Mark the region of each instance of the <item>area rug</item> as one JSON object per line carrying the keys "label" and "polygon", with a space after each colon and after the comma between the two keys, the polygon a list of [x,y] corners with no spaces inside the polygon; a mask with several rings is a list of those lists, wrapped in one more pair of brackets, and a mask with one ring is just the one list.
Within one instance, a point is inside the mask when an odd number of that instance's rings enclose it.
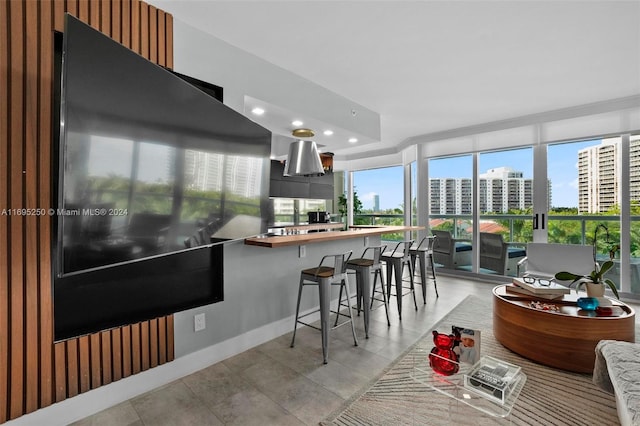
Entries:
{"label": "area rug", "polygon": [[459,425],[500,424],[503,420],[484,415],[479,411],[431,389],[415,381],[412,377],[415,357],[424,353],[424,348],[433,348],[431,329],[450,333],[452,325],[481,330],[481,354],[495,357],[518,365],[527,376],[527,381],[514,406],[507,424],[520,425],[549,425],[604,426],[619,424],[614,396],[599,389],[593,384],[591,375],[568,372],[540,365],[511,352],[496,341],[492,331],[492,306],[474,296],[469,296],[434,326],[411,348],[397,359],[381,376],[374,380],[357,395],[320,424],[325,425]]}

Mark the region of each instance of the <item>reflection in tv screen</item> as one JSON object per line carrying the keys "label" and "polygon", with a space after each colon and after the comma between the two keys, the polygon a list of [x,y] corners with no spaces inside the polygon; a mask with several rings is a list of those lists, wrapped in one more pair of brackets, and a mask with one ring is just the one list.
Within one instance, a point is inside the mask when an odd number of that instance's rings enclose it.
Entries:
{"label": "reflection in tv screen", "polygon": [[64,248],[64,272],[72,272],[157,255],[262,232],[261,225],[261,192],[264,161],[258,157],[242,156],[180,148],[150,142],[68,133],[66,148],[66,162],[80,167],[65,167],[63,228]]}

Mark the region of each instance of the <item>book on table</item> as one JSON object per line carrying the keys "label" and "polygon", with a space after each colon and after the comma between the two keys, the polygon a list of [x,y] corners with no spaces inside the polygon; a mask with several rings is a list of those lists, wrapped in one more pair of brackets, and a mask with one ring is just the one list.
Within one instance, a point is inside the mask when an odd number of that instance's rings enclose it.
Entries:
{"label": "book on table", "polygon": [[515,276],[512,280],[513,284],[519,287],[527,290],[531,293],[537,295],[559,295],[570,294],[571,292],[570,288],[554,282],[552,281],[547,285],[540,284],[537,280],[532,283],[526,283],[523,279]]}
{"label": "book on table", "polygon": [[465,327],[453,325],[452,328],[452,333],[455,339],[453,347],[453,351],[458,357],[458,363],[476,364],[480,359],[481,349],[481,330]]}
{"label": "book on table", "polygon": [[539,294],[541,293],[536,294],[525,288],[520,287],[514,284],[507,284],[505,287],[507,293],[511,293],[518,296],[527,296],[538,299],[549,300],[561,300],[564,298],[564,294]]}

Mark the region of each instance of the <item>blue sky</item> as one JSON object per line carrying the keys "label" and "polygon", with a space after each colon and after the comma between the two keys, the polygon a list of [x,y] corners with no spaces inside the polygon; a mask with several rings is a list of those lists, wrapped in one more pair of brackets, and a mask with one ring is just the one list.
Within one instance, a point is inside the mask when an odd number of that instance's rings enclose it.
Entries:
{"label": "blue sky", "polygon": [[[590,141],[549,145],[547,161],[548,177],[551,181],[552,191],[552,207],[577,207],[578,196],[577,191],[577,154],[579,150],[586,147],[600,144],[600,139]],[[380,197],[380,208],[384,210],[401,206],[403,202],[402,186],[403,178],[403,170],[402,166],[354,172],[354,184],[359,198],[362,202],[365,209],[373,209],[373,195],[377,193]],[[523,172],[525,178],[533,178],[533,148],[524,148],[495,152],[481,153],[479,163],[480,173],[484,173],[489,169],[497,167],[507,166]],[[472,155],[462,156],[431,160],[429,164],[429,173],[431,178],[452,177],[472,178]]]}

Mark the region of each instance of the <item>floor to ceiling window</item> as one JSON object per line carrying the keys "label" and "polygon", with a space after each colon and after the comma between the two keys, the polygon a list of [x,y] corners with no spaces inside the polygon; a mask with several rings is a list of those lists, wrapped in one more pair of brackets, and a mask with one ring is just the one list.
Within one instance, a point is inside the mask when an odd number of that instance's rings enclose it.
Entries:
{"label": "floor to ceiling window", "polygon": [[459,269],[470,270],[472,263],[472,242],[474,224],[473,219],[473,155],[468,155],[460,156],[429,159],[429,228],[433,231],[440,231],[438,238],[447,238],[451,241],[439,241],[435,247],[442,246],[452,247],[450,251],[434,251],[435,261],[438,267],[449,269]]}
{"label": "floor to ceiling window", "polygon": [[[429,158],[429,222],[431,230],[446,231],[458,245],[474,241],[478,251],[476,268],[473,253],[461,253],[458,247],[453,260],[438,262],[445,267],[489,274],[516,275],[516,263],[525,255],[526,242],[540,241],[540,235],[534,239],[536,211],[545,211],[536,221],[548,243],[593,245],[595,260],[601,263],[612,259],[615,267],[607,274],[623,292],[640,293],[640,135],[619,136],[537,146],[535,150],[542,150],[534,156],[533,147],[496,151],[486,151],[473,155]],[[496,243],[483,244],[483,240],[496,240],[501,238],[506,256],[504,267],[486,261],[488,247]],[[539,154],[543,156],[540,164],[546,163],[546,180],[533,181],[534,157],[539,158]],[[473,161],[477,158],[478,177],[473,178]],[[535,199],[542,205],[534,209]],[[477,197],[473,192],[474,184],[478,190]]]}
{"label": "floor to ceiling window", "polygon": [[[635,294],[640,294],[640,134],[630,135],[628,162],[629,166],[629,189],[630,211],[629,224],[630,228],[629,249],[629,258],[630,272],[629,270],[630,291]],[[620,256],[622,261],[620,249],[615,254]]]}
{"label": "floor to ceiling window", "polygon": [[[354,198],[361,202],[361,209],[354,212],[354,225],[404,225],[404,166],[394,166],[358,171],[354,171],[353,176]],[[403,234],[386,234],[383,238],[396,240],[405,238]]]}
{"label": "floor to ceiling window", "polygon": [[549,243],[578,244],[596,244],[598,254],[603,252],[607,234],[611,240],[619,234],[619,209],[617,183],[619,179],[619,164],[617,164],[618,150],[616,145],[609,140],[590,140],[557,144],[550,144],[547,149],[547,163],[551,194],[547,230],[547,238]]}

